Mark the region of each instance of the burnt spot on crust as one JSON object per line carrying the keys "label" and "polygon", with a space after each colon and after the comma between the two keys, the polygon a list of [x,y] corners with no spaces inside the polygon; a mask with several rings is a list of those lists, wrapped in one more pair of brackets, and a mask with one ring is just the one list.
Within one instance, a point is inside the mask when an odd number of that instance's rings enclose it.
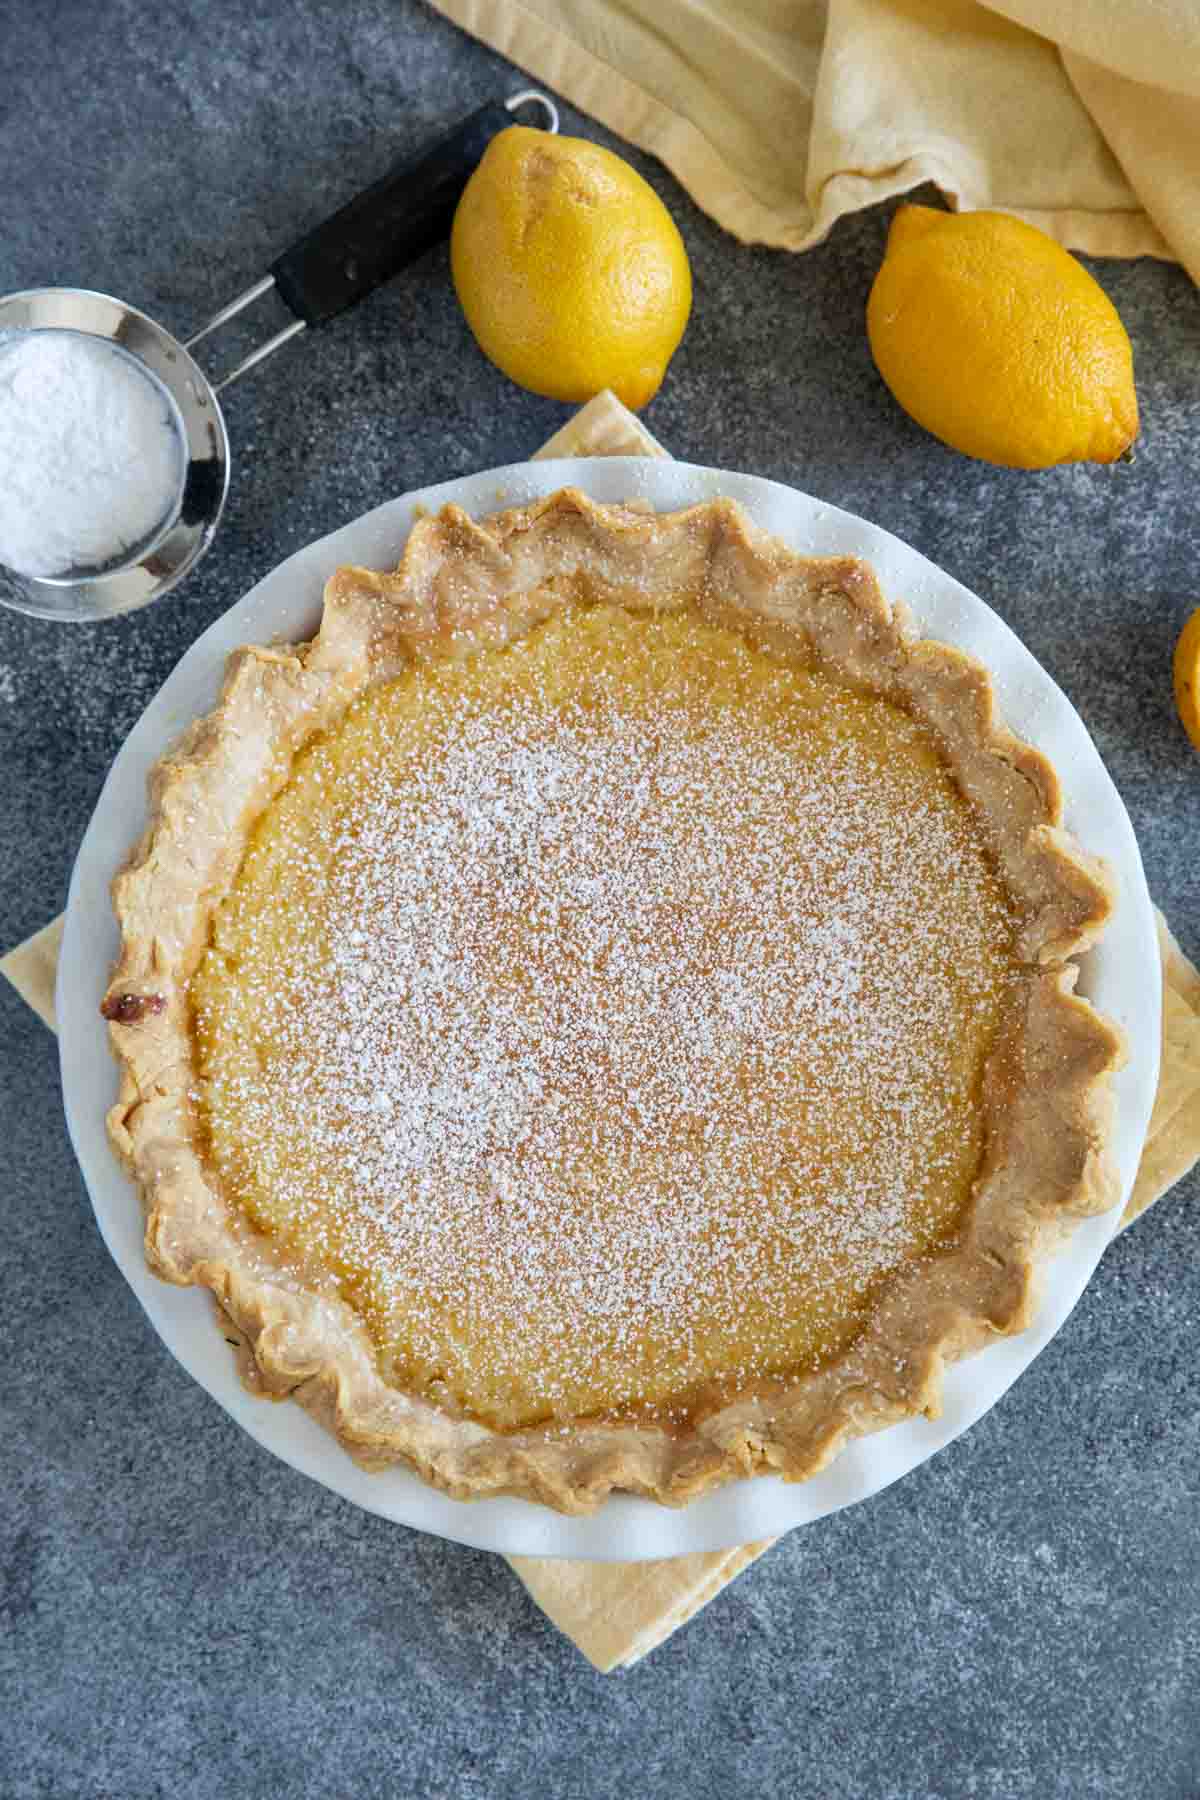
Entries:
{"label": "burnt spot on crust", "polygon": [[158,1015],[166,1009],[166,998],[160,994],[141,995],[128,992],[108,995],[100,1007],[101,1015],[110,1022],[128,1025],[138,1023],[148,1017]]}

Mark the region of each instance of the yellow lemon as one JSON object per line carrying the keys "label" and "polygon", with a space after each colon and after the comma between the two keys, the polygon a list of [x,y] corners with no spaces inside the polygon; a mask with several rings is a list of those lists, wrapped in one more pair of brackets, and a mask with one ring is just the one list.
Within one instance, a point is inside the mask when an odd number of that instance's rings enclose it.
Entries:
{"label": "yellow lemon", "polygon": [[1112,302],[1081,264],[1044,233],[1008,215],[992,212],[953,214],[908,204],[896,214],[867,308],[869,343],[880,373],[900,405],[932,434],[967,455],[1010,467],[1041,468],[1073,461],[1113,462],[1137,436],[1138,418],[1130,342]]}
{"label": "yellow lemon", "polygon": [[630,408],[641,408],[654,396],[683,334],[691,308],[691,270],[679,231],[655,191],[624,160],[592,142],[514,126],[495,136],[462,195],[451,230],[451,265],[456,290],[469,326],[485,354],[519,385],[563,401],[583,402],[607,386]]}
{"label": "yellow lemon", "polygon": [[1187,620],[1176,646],[1173,667],[1175,699],[1181,721],[1193,745],[1200,751],[1200,607]]}

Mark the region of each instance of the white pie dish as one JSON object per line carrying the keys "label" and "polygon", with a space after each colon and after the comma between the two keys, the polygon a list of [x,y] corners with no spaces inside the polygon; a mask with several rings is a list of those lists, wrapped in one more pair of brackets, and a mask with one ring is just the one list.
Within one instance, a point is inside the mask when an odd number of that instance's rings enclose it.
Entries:
{"label": "white pie dish", "polygon": [[592,1518],[567,1518],[523,1500],[455,1502],[400,1469],[367,1475],[298,1406],[272,1406],[242,1390],[215,1326],[208,1296],[162,1285],[144,1267],[137,1195],[108,1148],[103,1118],[117,1091],[99,1007],[116,941],[107,884],[145,824],[145,773],[182,728],[215,703],[226,655],[241,643],[306,638],[315,630],[324,580],[338,563],[395,564],[418,508],[432,510],[451,500],[478,516],[572,483],[600,500],[642,497],[664,510],[726,494],[740,501],[757,522],[805,553],[859,554],[872,563],[888,596],[908,602],[922,631],[977,654],[990,666],[1007,723],[1052,758],[1063,780],[1067,825],[1087,848],[1106,857],[1116,878],[1119,905],[1111,930],[1084,963],[1080,988],[1129,1034],[1132,1056],[1117,1080],[1116,1158],[1126,1193],[1135,1175],[1157,1080],[1160,999],[1153,913],[1128,817],[1080,720],[1056,686],[990,609],[913,550],[865,522],[776,483],[672,462],[625,458],[521,464],[441,485],[388,503],[283,563],[196,642],[143,715],[114,763],[81,848],[71,885],[57,993],[64,1093],[69,1126],[103,1235],[162,1338],[185,1366],[262,1445],[349,1499],[387,1517],[481,1547],[513,1553],[631,1559],[711,1549],[770,1536],[874,1493],[926,1459],[992,1406],[1067,1318],[1114,1229],[1118,1212],[1084,1222],[1050,1271],[1035,1326],[949,1371],[942,1419],[913,1421],[852,1444],[819,1478],[795,1486],[770,1478],[732,1484],[678,1512],[627,1496],[614,1497]]}

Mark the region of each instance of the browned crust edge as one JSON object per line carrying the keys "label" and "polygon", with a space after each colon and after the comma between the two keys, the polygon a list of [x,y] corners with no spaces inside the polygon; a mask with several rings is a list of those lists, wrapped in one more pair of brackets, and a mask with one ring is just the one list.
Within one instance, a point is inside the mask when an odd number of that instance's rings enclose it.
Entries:
{"label": "browned crust edge", "polygon": [[[455,1498],[517,1494],[574,1514],[591,1512],[615,1488],[680,1506],[730,1478],[766,1472],[804,1480],[826,1466],[848,1440],[917,1414],[938,1415],[945,1365],[1030,1322],[1037,1267],[1084,1216],[1113,1207],[1120,1189],[1109,1155],[1113,1072],[1124,1057],[1122,1034],[1075,993],[1076,955],[1099,937],[1113,905],[1108,875],[1062,831],[1059,782],[1047,758],[1004,728],[986,668],[954,647],[914,637],[904,610],[887,602],[869,566],[853,557],[806,558],[759,531],[735,503],[720,499],[668,515],[597,503],[570,489],[476,524],[456,506],[417,523],[394,575],[342,567],[328,581],[321,629],[312,644],[234,653],[216,710],[196,723],[151,772],[148,828],[112,887],[123,944],[103,1003],[122,1088],[108,1119],[110,1139],[143,1197],[147,1262],[164,1280],[210,1289],[248,1385],[266,1396],[297,1399],[367,1468],[404,1463]],[[758,1384],[681,1434],[650,1426],[579,1421],[568,1431],[498,1434],[383,1383],[363,1324],[341,1301],[307,1291],[238,1227],[197,1149],[187,985],[207,938],[211,913],[237,871],[251,824],[286,779],[296,752],[314,731],[331,726],[362,688],[424,657],[458,656],[515,638],[572,599],[660,609],[690,605],[782,654],[801,649],[850,679],[907,705],[939,732],[961,785],[990,825],[997,860],[1026,920],[1018,947],[1027,967],[1000,1070],[988,1071],[989,1149],[956,1246],[892,1282],[865,1335],[825,1370]]]}

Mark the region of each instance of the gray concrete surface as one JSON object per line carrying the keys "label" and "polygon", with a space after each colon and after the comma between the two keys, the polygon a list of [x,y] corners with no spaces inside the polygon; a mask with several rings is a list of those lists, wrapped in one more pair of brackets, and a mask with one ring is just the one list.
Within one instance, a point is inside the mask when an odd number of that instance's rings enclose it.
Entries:
{"label": "gray concrete surface", "polygon": [[[501,1561],[382,1523],[279,1466],[234,1428],[167,1357],[101,1246],[60,1120],[54,1042],[6,989],[0,993],[4,1344],[0,1404],[0,1794],[4,1800],[408,1796],[423,1800],[781,1795],[830,1800],[1127,1796],[1177,1800],[1200,1794],[1200,1451],[1195,1178],[1113,1247],[1065,1331],[1001,1405],[963,1440],[877,1501],[791,1537],[635,1673],[600,1679],[533,1608]],[[996,605],[1080,707],[1133,814],[1153,890],[1193,955],[1200,951],[1200,764],[1175,722],[1168,681],[1173,638],[1199,595],[1200,300],[1178,269],[1148,262],[1099,269],[1135,340],[1145,431],[1135,467],[1013,475],[958,459],[898,414],[872,370],[861,315],[888,221],[879,211],[842,225],[827,246],[800,258],[740,247],[697,212],[659,166],[634,157],[680,220],[696,269],[695,320],[647,422],[680,455],[791,481],[898,531]],[[514,72],[412,0],[27,3],[0,2],[0,291],[52,281],[112,289],[187,332],[256,276],[293,236],[398,153],[515,81]],[[291,550],[404,488],[523,456],[561,422],[567,409],[515,391],[472,347],[439,252],[351,316],[282,355],[228,397],[237,476],[219,545],[177,599],[103,628],[57,627],[0,614],[0,945],[17,941],[60,907],[72,857],[112,754],[196,633]]]}

